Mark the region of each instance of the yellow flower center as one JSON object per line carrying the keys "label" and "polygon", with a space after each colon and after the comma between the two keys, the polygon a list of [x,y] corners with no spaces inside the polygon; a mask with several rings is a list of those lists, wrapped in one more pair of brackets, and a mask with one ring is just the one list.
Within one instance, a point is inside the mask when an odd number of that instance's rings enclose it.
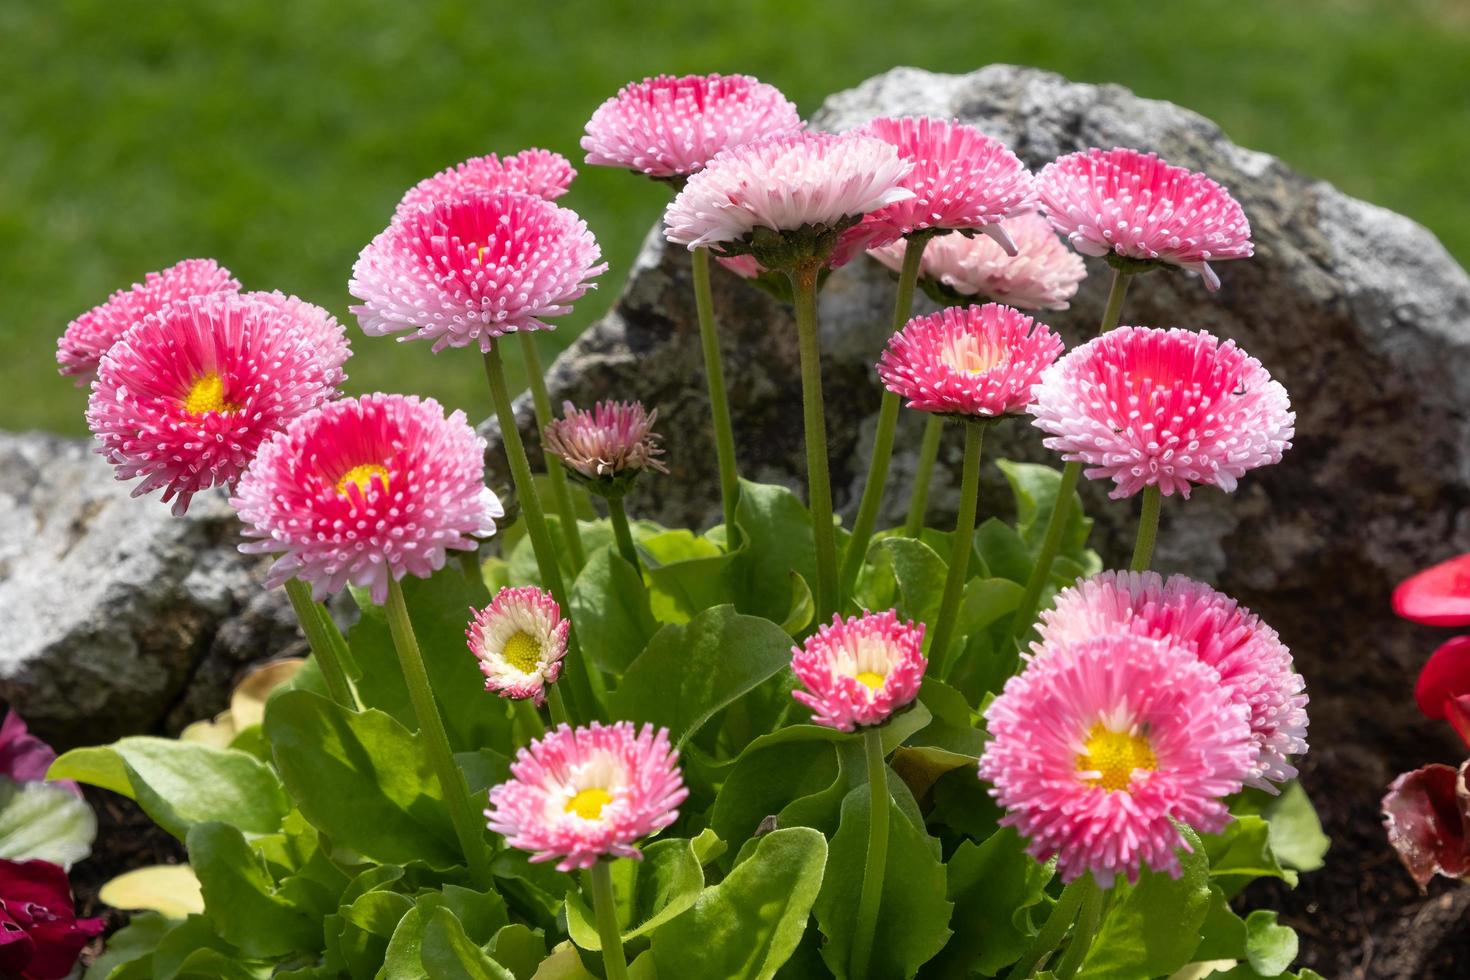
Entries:
{"label": "yellow flower center", "polygon": [[1082,752],[1077,756],[1076,767],[1079,772],[1095,772],[1100,775],[1088,777],[1085,781],[1090,785],[1101,787],[1109,791],[1127,790],[1136,770],[1151,771],[1157,769],[1157,759],[1147,738],[1141,735],[1110,731],[1099,723],[1090,730]]}
{"label": "yellow flower center", "polygon": [[565,806],[565,812],[574,813],[583,819],[592,820],[599,818],[604,807],[613,800],[613,795],[603,788],[595,787],[582,790],[575,795]]}
{"label": "yellow flower center", "polygon": [[365,498],[372,486],[374,476],[380,478],[385,492],[389,483],[389,473],[386,467],[372,462],[355,466],[349,470],[337,481],[336,488],[338,494],[345,497],[349,495],[348,490],[349,485],[356,485]]}
{"label": "yellow flower center", "polygon": [[487,253],[490,251],[490,246],[484,245],[477,248],[477,258],[480,264],[484,264]]}
{"label": "yellow flower center", "polygon": [[502,657],[511,665],[524,673],[536,672],[541,651],[540,643],[529,632],[519,631],[508,637],[502,650]]}
{"label": "yellow flower center", "polygon": [[968,334],[950,338],[945,342],[940,354],[941,360],[953,370],[971,376],[981,375],[1004,363],[1006,359],[1006,352],[1003,347],[986,343]]}
{"label": "yellow flower center", "polygon": [[856,680],[870,689],[875,690],[882,688],[885,682],[885,676],[876,672],[868,671],[861,671],[854,676]]}
{"label": "yellow flower center", "polygon": [[218,373],[211,371],[198,378],[190,388],[184,399],[183,408],[185,413],[195,416],[201,416],[212,413],[231,413],[239,410],[240,406],[227,402],[225,398],[225,383]]}

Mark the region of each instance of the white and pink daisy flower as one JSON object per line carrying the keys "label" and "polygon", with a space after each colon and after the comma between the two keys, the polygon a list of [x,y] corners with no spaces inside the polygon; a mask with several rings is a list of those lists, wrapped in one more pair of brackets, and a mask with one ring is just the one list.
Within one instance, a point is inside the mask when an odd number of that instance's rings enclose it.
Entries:
{"label": "white and pink daisy flower", "polygon": [[512,779],[489,790],[488,828],[504,836],[509,846],[531,853],[531,862],[557,860],[561,872],[590,867],[600,859],[643,857],[634,843],[671,825],[678,818],[678,806],[688,797],[666,729],[646,725],[639,731],[632,722],[624,721],[605,726],[597,722],[574,730],[564,724],[520,750],[510,768]]}
{"label": "white and pink daisy flower", "polygon": [[1123,634],[1095,637],[1069,648],[1069,655],[1037,658],[1009,682],[985,711],[990,737],[978,769],[1006,814],[1001,821],[1028,839],[1028,852],[1041,862],[1055,857],[1064,882],[1090,871],[1100,887],[1109,888],[1118,874],[1135,881],[1142,866],[1177,877],[1181,873],[1176,851],[1187,846],[1175,824],[1181,822],[1203,833],[1219,832],[1231,817],[1221,798],[1238,791],[1256,753],[1245,711],[1220,685],[1217,673],[1187,649],[1140,636]]}
{"label": "white and pink daisy flower", "polygon": [[502,158],[494,154],[472,158],[424,179],[407,191],[396,208],[396,215],[430,209],[437,204],[451,202],[459,198],[510,190],[551,201],[565,194],[577,172],[565,157],[549,150],[533,148]]}
{"label": "white and pink daisy flower", "polygon": [[469,649],[477,659],[486,678],[486,689],[509,699],[532,699],[538,707],[545,702],[547,686],[557,681],[567,649],[570,622],[562,617],[560,607],[549,592],[530,586],[502,589],[485,608],[475,613],[466,633]]}
{"label": "white and pink daisy flower", "polygon": [[447,550],[475,550],[478,539],[492,535],[504,508],[484,483],[484,442],[459,410],[448,416],[435,400],[378,393],[331,402],[300,418],[266,444],[240,480],[232,502],[245,526],[242,552],[280,554],[268,576],[269,588],[296,577],[309,583],[318,601],[350,584],[370,590],[374,603],[386,602],[389,581],[409,575],[428,577],[445,564]]}
{"label": "white and pink daisy flower", "polygon": [[1177,492],[1187,498],[1194,485],[1214,485],[1230,493],[1247,471],[1278,462],[1291,445],[1295,420],[1286,391],[1259,362],[1230,341],[1220,342],[1208,332],[1121,326],[1071,351],[1043,373],[1029,410],[1048,437],[1043,443],[1067,460],[1087,464],[1086,477],[1114,480],[1113,498],[1128,497],[1151,485],[1167,496]]}
{"label": "white and pink daisy flower", "polygon": [[149,314],[158,312],[174,301],[221,291],[239,291],[240,284],[229,271],[210,259],[187,259],[161,271],[147,273],[144,282],[116,292],[105,302],[71,321],[59,341],[56,356],[61,374],[75,376],[78,387],[86,387],[95,376],[98,362],[126,331]]}
{"label": "white and pink daisy flower", "polygon": [[1211,292],[1221,284],[1209,262],[1250,257],[1253,253],[1248,219],[1227,190],[1204,174],[1169,165],[1154,154],[1123,148],[1103,150],[1095,148],[1061,157],[1042,169],[1037,180],[1040,203],[1055,229],[1084,255],[1175,265],[1201,275]]}
{"label": "white and pink daisy flower", "polygon": [[1063,341],[1047,327],[1015,309],[991,303],[983,306],[948,307],[935,314],[914,318],[891,337],[877,367],[884,385],[906,400],[909,408],[931,413],[986,418],[1021,412],[1032,400],[1032,389],[1043,371],[1062,353]]}
{"label": "white and pink daisy flower", "polygon": [[805,690],[793,690],[793,697],[813,711],[813,722],[848,733],[857,727],[878,725],[913,702],[918,692],[928,662],[922,651],[925,625],[900,621],[893,610],[878,613],[869,613],[844,620],[835,615],[831,624],[820,627],[802,646],[793,648],[792,668]]}
{"label": "white and pink daisy flower", "polygon": [[342,327],[324,311],[295,299],[256,298],[231,292],[217,292],[174,302],[132,326],[100,360],[86,415],[101,454],[115,466],[118,480],[139,479],[134,497],[160,489],[176,515],[185,513],[194,494],[215,486],[232,485],[253,459],[260,445],[295,419],[337,396],[349,350]]}
{"label": "white and pink daisy flower", "polygon": [[534,196],[499,190],[440,203],[426,209],[403,212],[360,253],[348,290],[363,303],[351,307],[365,333],[373,337],[411,330],[408,339],[430,339],[436,352],[448,347],[477,346],[484,353],[496,338],[512,331],[552,329],[545,320],[571,312],[571,304],[594,286],[589,280],[606,270],[598,245],[586,225],[575,213]]}
{"label": "white and pink daisy flower", "polygon": [[659,458],[665,451],[660,447],[661,435],[652,429],[658,417],[657,409],[649,413],[640,402],[618,402],[609,400],[597,403],[591,410],[579,410],[569,401],[563,403],[563,417],[548,423],[543,434],[544,450],[555,456],[578,476],[589,481],[615,480],[625,475],[634,475],[645,469],[668,472]]}

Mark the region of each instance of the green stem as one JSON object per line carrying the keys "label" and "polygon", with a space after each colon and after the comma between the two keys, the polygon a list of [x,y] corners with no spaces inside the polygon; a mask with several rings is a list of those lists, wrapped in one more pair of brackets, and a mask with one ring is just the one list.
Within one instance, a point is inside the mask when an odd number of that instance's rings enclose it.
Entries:
{"label": "green stem", "polygon": [[1077,924],[1066,951],[1055,972],[1057,980],[1070,980],[1076,974],[1092,944],[1101,915],[1104,894],[1096,885],[1089,874],[1078,881],[1083,893]]}
{"label": "green stem", "polygon": [[825,427],[816,303],[817,266],[812,265],[790,273],[794,296],[802,381],[809,505],[811,510],[816,556],[816,622],[824,622],[831,618],[837,608],[837,573],[835,532],[833,524],[827,441]]}
{"label": "green stem", "polygon": [[548,701],[553,722],[558,725],[571,725],[570,719],[564,699],[559,687],[554,683],[549,688]]}
{"label": "green stem", "polygon": [[356,705],[349,681],[337,649],[331,640],[323,620],[325,610],[311,598],[310,587],[303,581],[294,578],[286,580],[285,589],[333,701],[348,710],[356,710]]}
{"label": "green stem", "polygon": [[1032,975],[1045,958],[1059,946],[1077,916],[1079,905],[1088,886],[1083,881],[1091,878],[1087,876],[1076,880],[1066,886],[1039,933],[1035,936],[1026,951],[1007,976],[1007,980],[1022,980]]}
{"label": "green stem", "polygon": [[616,543],[623,558],[641,575],[642,569],[631,532],[625,508],[621,498],[607,498],[607,505]]}
{"label": "green stem", "polygon": [[709,395],[717,455],[727,547],[732,552],[739,544],[739,532],[736,522],[736,510],[739,488],[733,429],[728,401],[710,282],[710,257],[707,248],[701,247],[691,251],[692,274],[703,357]]}
{"label": "green stem", "polygon": [[533,701],[528,698],[513,699],[515,712],[530,740],[538,739],[545,735],[545,727],[538,710]]}
{"label": "green stem", "polygon": [[[563,536],[574,572],[579,571],[585,563],[585,554],[572,497],[564,469],[559,460],[546,456],[544,463]],[[553,420],[552,409],[533,331],[518,331],[524,367],[527,375],[539,434],[544,432]]]}
{"label": "green stem", "polygon": [[875,930],[881,902],[886,869],[889,831],[890,806],[881,728],[867,728],[864,733],[864,745],[870,794],[869,839],[854,936],[850,976],[855,980],[867,980]]}
{"label": "green stem", "polygon": [[912,492],[903,535],[910,538],[918,538],[923,528],[927,509],[927,500],[940,447],[943,430],[943,420],[935,415],[930,415],[926,422],[920,449]]}
{"label": "green stem", "polygon": [[941,604],[928,653],[935,666],[935,676],[943,678],[949,669],[948,649],[952,644],[961,600],[967,579],[978,503],[980,464],[986,422],[970,421],[965,423],[965,441],[959,507]]}
{"label": "green stem", "polygon": [[[840,575],[840,597],[845,600],[851,593],[866,555],[881,504],[891,459],[900,407],[900,398],[895,392],[885,390],[882,398],[872,454],[859,506],[844,557]],[[903,264],[899,276],[892,328],[896,334],[909,318],[923,251],[932,235],[920,233],[906,241]]]}
{"label": "green stem", "polygon": [[628,980],[627,966],[617,919],[616,903],[608,860],[599,860],[587,870],[591,885],[593,905],[607,980]]}
{"label": "green stem", "polygon": [[1135,546],[1130,565],[1130,569],[1135,572],[1144,571],[1149,568],[1157,536],[1161,505],[1161,495],[1157,486],[1151,485],[1144,488],[1142,496],[1141,511]]}
{"label": "green stem", "polygon": [[385,609],[391,634],[427,756],[437,778],[451,822],[474,880],[483,886],[491,882],[490,855],[483,835],[483,822],[471,804],[467,785],[454,759],[440,713],[437,706],[400,584],[390,577],[388,599]]}

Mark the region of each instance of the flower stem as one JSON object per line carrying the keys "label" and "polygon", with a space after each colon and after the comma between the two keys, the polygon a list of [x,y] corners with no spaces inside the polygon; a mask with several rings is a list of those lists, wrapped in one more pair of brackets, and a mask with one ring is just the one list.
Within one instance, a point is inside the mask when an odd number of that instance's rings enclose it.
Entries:
{"label": "flower stem", "polygon": [[[579,571],[585,563],[585,554],[570,488],[563,468],[558,460],[547,456],[544,461],[562,532],[574,572]],[[519,331],[523,364],[528,378],[539,433],[543,433],[553,420],[552,409],[533,331]]]}
{"label": "flower stem", "polygon": [[344,666],[323,622],[325,610],[311,598],[310,587],[303,581],[294,578],[286,581],[285,589],[333,701],[348,710],[356,710],[356,704]]}
{"label": "flower stem", "polygon": [[823,623],[837,610],[837,574],[835,533],[833,525],[827,442],[825,426],[816,304],[817,265],[809,265],[791,273],[799,345],[802,382],[809,503],[812,517],[816,559],[816,620]]}
{"label": "flower stem", "polygon": [[940,447],[943,430],[943,421],[938,416],[930,415],[926,422],[919,453],[909,508],[904,528],[904,537],[918,538],[923,528],[927,509],[927,500]]}
{"label": "flower stem", "polygon": [[739,488],[733,429],[728,401],[710,282],[710,257],[707,247],[698,247],[691,252],[693,286],[716,445],[727,547],[732,552],[739,544],[739,532],[736,522],[736,511]]}
{"label": "flower stem", "polygon": [[627,966],[616,911],[616,903],[608,860],[599,860],[588,869],[587,875],[591,885],[594,912],[607,980],[628,980]]}
{"label": "flower stem", "polygon": [[608,497],[606,501],[615,539],[621,556],[641,575],[642,569],[631,533],[625,507],[621,498]]}
{"label": "flower stem", "polygon": [[1130,569],[1135,572],[1144,571],[1149,568],[1157,536],[1161,505],[1161,495],[1157,486],[1150,485],[1143,489],[1141,511],[1135,546],[1130,565]]}
{"label": "flower stem", "polygon": [[967,579],[978,503],[980,463],[986,422],[970,421],[965,423],[965,441],[959,507],[941,604],[929,650],[930,659],[934,662],[937,678],[946,676],[949,666],[948,650],[952,643],[961,600]]}
{"label": "flower stem", "polygon": [[1104,895],[1089,873],[1077,882],[1083,893],[1076,926],[1066,951],[1055,972],[1057,980],[1071,980],[1081,966],[1094,938],[1101,914]]}
{"label": "flower stem", "polygon": [[533,701],[527,698],[519,698],[513,700],[515,712],[521,723],[522,727],[530,740],[538,739],[545,735],[545,727],[538,710]]}
{"label": "flower stem", "polygon": [[559,725],[571,725],[564,698],[557,684],[551,684],[549,688],[548,700],[553,723]]}
{"label": "flower stem", "polygon": [[385,610],[391,634],[428,758],[437,778],[451,822],[474,880],[483,885],[491,881],[490,856],[483,835],[483,823],[472,806],[463,776],[454,760],[448,738],[434,696],[399,581],[390,578],[388,598]]}
{"label": "flower stem", "polygon": [[[861,499],[844,557],[840,574],[840,597],[845,600],[851,593],[866,555],[881,504],[891,459],[900,407],[900,396],[885,389],[881,402],[871,459]],[[931,236],[921,232],[906,242],[903,264],[900,271],[893,320],[893,333],[899,331],[909,317],[923,252]]]}
{"label": "flower stem", "polygon": [[1058,947],[1077,916],[1079,906],[1086,890],[1090,886],[1083,881],[1090,882],[1090,876],[1075,880],[1066,886],[1048,918],[1023,955],[1007,976],[1007,980],[1023,980],[1033,974],[1042,961]]}
{"label": "flower stem", "polygon": [[869,966],[886,871],[890,810],[885,760],[880,728],[874,727],[864,731],[864,745],[870,794],[869,839],[854,936],[850,976],[855,980],[866,980],[869,974]]}

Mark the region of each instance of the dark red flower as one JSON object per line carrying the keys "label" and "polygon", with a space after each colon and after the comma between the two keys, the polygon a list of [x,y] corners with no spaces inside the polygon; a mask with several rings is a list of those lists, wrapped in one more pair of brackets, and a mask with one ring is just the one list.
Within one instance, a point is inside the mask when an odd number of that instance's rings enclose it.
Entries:
{"label": "dark red flower", "polygon": [[0,859],[0,976],[34,980],[60,980],[71,972],[83,947],[105,927],[103,918],[76,919],[70,884],[65,872],[57,865],[38,860],[19,862]]}
{"label": "dark red flower", "polygon": [[1404,618],[1430,626],[1457,626],[1470,625],[1470,552],[1436,565],[1401,582],[1393,593],[1393,605],[1397,614]]}
{"label": "dark red flower", "polygon": [[1426,717],[1436,720],[1448,720],[1465,742],[1470,746],[1470,636],[1461,636],[1448,641],[1436,649],[1420,673],[1415,686],[1415,697],[1421,711]]}

